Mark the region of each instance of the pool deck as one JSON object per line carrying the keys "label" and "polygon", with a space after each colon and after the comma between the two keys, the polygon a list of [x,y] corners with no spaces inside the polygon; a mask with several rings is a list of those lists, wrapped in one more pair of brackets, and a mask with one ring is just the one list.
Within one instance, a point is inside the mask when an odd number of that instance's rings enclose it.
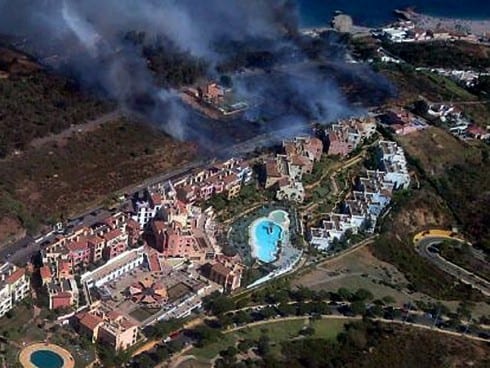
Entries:
{"label": "pool deck", "polygon": [[62,368],[75,368],[75,362],[73,356],[65,349],[57,345],[48,343],[35,343],[26,347],[20,352],[19,356],[19,360],[21,364],[24,368],[39,368],[31,362],[30,358],[33,353],[39,350],[49,350],[61,356],[64,362]]}

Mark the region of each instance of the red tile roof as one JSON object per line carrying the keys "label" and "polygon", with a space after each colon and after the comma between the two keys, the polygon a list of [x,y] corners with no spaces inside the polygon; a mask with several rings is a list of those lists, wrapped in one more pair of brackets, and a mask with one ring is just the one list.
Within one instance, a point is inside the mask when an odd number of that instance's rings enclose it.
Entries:
{"label": "red tile roof", "polygon": [[7,283],[12,284],[19,280],[21,277],[25,275],[25,270],[24,268],[20,268],[15,271],[9,276],[6,278]]}
{"label": "red tile roof", "polygon": [[68,250],[74,252],[78,251],[82,251],[88,249],[88,244],[86,240],[81,240],[83,241],[76,241],[68,243],[66,246]]}
{"label": "red tile roof", "polygon": [[50,279],[52,276],[51,271],[49,266],[44,266],[40,268],[40,274],[42,279]]}
{"label": "red tile roof", "polygon": [[99,324],[103,322],[103,319],[100,317],[89,313],[85,313],[79,316],[79,322],[80,324],[88,329],[93,332],[97,327]]}
{"label": "red tile roof", "polygon": [[122,234],[121,230],[117,229],[114,229],[107,233],[103,235],[103,236],[106,241],[110,241],[113,240],[118,237],[122,235]]}
{"label": "red tile roof", "polygon": [[222,264],[218,262],[219,263],[215,263],[212,267],[212,271],[222,276],[227,277],[230,273],[232,271]]}

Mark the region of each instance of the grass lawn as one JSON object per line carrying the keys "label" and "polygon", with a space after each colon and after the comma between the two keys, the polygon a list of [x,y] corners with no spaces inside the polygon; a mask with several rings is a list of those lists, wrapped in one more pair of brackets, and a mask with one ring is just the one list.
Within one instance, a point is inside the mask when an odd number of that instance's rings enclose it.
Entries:
{"label": "grass lawn", "polygon": [[336,338],[339,333],[343,331],[346,321],[338,319],[323,319],[319,320],[312,321],[310,325],[315,329],[314,337],[328,339],[332,340]]}
{"label": "grass lawn", "polygon": [[250,339],[254,340],[258,340],[262,334],[266,333],[270,338],[272,353],[280,353],[280,342],[289,340],[299,336],[300,331],[306,326],[311,325],[315,330],[314,336],[330,339],[334,339],[343,329],[345,322],[344,320],[326,319],[318,320],[310,322],[307,317],[302,319],[283,321],[272,321],[268,323],[242,329],[228,333],[225,333],[220,341],[201,348],[194,348],[188,354],[204,359],[212,359],[221,351],[236,344],[240,340]]}

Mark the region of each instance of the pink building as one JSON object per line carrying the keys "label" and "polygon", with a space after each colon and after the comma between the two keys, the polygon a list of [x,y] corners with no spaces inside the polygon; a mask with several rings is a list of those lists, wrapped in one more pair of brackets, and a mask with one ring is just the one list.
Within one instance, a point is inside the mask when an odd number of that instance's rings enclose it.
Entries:
{"label": "pink building", "polygon": [[81,266],[85,266],[89,264],[91,259],[90,254],[90,249],[88,243],[86,239],[82,239],[80,240],[71,242],[66,245],[66,248],[68,252],[68,258],[71,262],[74,267]]}
{"label": "pink building", "polygon": [[94,342],[100,343],[110,347],[116,351],[123,351],[134,345],[138,339],[138,326],[136,322],[115,311],[107,311],[103,310],[97,306],[89,311],[76,314],[76,326],[80,334],[86,335]]}
{"label": "pink building", "polygon": [[124,252],[127,248],[127,244],[128,236],[119,229],[115,229],[103,235],[106,244],[103,252],[103,256],[106,260],[111,259]]}
{"label": "pink building", "polygon": [[154,221],[152,225],[154,236],[155,234],[155,248],[166,257],[184,258],[194,260],[204,260],[206,255],[206,248],[203,249],[202,244],[200,244],[192,232],[182,230],[181,226],[176,221],[171,224],[166,224],[162,221]]}

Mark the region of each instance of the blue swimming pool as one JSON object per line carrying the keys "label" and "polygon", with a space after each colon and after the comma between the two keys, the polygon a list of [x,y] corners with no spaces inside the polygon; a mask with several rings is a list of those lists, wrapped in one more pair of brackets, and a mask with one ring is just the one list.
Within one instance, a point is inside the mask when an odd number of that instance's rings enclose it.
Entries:
{"label": "blue swimming pool", "polygon": [[39,350],[32,353],[30,359],[32,364],[39,368],[62,368],[64,364],[63,358],[55,352],[48,350]]}
{"label": "blue swimming pool", "polygon": [[276,259],[278,250],[278,243],[282,238],[282,227],[266,218],[259,220],[253,224],[254,228],[252,229],[253,233],[254,256],[261,261],[265,263],[273,262]]}

